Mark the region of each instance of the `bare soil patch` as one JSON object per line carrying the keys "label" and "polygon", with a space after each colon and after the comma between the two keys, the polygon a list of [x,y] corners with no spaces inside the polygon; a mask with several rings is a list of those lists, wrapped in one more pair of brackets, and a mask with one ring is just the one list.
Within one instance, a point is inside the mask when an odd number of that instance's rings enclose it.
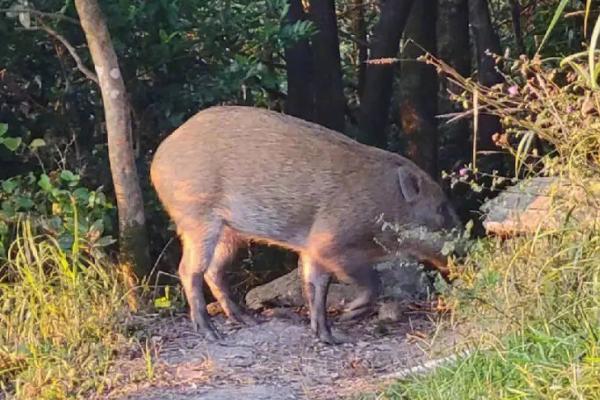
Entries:
{"label": "bare soil patch", "polygon": [[[310,332],[307,318],[296,310],[279,308],[266,310],[259,317],[259,325],[248,327],[232,326],[220,315],[212,318],[224,337],[219,342],[210,342],[192,331],[185,315],[158,319],[149,329],[155,357],[152,364],[155,370],[153,379],[142,379],[140,384],[131,383],[112,391],[110,398],[141,400],[176,399],[180,400],[271,399],[275,400],[357,398],[374,392],[393,379],[395,374],[443,355],[443,350],[453,347],[455,338],[452,332],[438,333],[429,313],[407,309],[399,322],[383,323],[374,317],[357,322],[341,323],[333,318],[334,334],[346,340],[344,344],[331,346],[319,343]],[[134,360],[121,362],[120,369],[144,368],[144,359],[139,355]],[[430,346],[431,338],[435,335],[435,346]]]}

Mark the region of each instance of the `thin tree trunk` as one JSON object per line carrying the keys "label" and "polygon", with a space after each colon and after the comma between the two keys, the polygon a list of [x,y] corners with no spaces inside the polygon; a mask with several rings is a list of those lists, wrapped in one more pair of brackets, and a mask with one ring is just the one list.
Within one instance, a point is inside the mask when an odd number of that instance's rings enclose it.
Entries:
{"label": "thin tree trunk", "polygon": [[[502,77],[496,68],[496,62],[491,54],[500,54],[500,44],[499,39],[492,25],[489,11],[488,0],[469,0],[469,18],[476,49],[478,69],[477,76],[479,82],[483,85],[488,87],[503,82]],[[502,129],[500,121],[498,117],[486,114],[480,115],[478,135],[478,150],[491,151],[499,151],[492,139],[493,134],[501,131]],[[497,167],[499,157],[487,157],[490,161],[493,167]]]}
{"label": "thin tree trunk", "polygon": [[96,0],[75,0],[75,4],[98,77],[104,108],[108,143],[109,157],[119,216],[120,252],[124,263],[132,266],[134,271],[138,277],[146,276],[150,270],[148,244],[142,195],[136,169],[131,140],[131,126],[130,113],[125,87],[119,67],[117,57],[113,47],[104,16]]}
{"label": "thin tree trunk", "polygon": [[[395,64],[377,64],[367,64],[365,88],[362,95],[359,119],[359,130],[357,139],[363,143],[383,148],[387,146],[386,128],[388,120],[394,75]],[[374,29],[374,36],[371,46],[370,59],[396,57],[399,47],[399,43],[406,24],[413,0],[388,0],[383,4],[379,19]]]}
{"label": "thin tree trunk", "polygon": [[353,5],[352,3],[353,11],[352,18],[353,32],[357,39],[356,50],[358,54],[358,95],[361,96],[364,89],[366,73],[366,63],[368,56],[368,49],[366,44],[367,40],[367,31],[364,12],[365,6],[365,0],[353,0]]}
{"label": "thin tree trunk", "polygon": [[428,172],[432,177],[437,178],[437,152],[438,144],[436,115],[437,111],[438,81],[435,69],[431,66],[414,60],[425,53],[420,47],[433,54],[436,54],[436,1],[421,1],[415,3],[411,10],[404,34],[407,43],[402,54],[401,58],[408,61],[403,61],[401,65],[400,92],[401,99],[400,110],[400,117],[402,129],[407,146],[406,155],[424,170]]}
{"label": "thin tree trunk", "polygon": [[513,28],[513,32],[515,37],[515,42],[518,54],[520,55],[525,53],[525,46],[522,32],[521,23],[521,8],[519,0],[510,0],[511,6],[511,12]]}
{"label": "thin tree trunk", "polygon": [[[468,21],[468,0],[440,0],[437,21],[437,45],[438,57],[447,63],[463,76],[469,76],[471,72],[471,58]],[[440,138],[444,138],[445,142],[441,143],[439,161],[441,169],[451,169],[457,162],[461,165],[469,161],[472,145],[470,144],[471,132],[468,121],[461,119],[448,125],[443,119],[439,128]],[[460,90],[445,79],[440,79],[440,89],[439,114],[445,114],[462,111],[461,107],[449,98],[448,91],[459,94]]]}
{"label": "thin tree trunk", "polygon": [[311,18],[318,30],[312,41],[315,91],[315,122],[337,131],[343,132],[345,123],[345,98],[343,92],[342,76],[337,23],[334,0],[311,0],[309,12]]}
{"label": "thin tree trunk", "polygon": [[[292,46],[285,49],[288,90],[285,108],[286,113],[310,121],[314,121],[314,87],[312,69],[312,54],[310,44],[307,38],[297,42]],[[289,0],[290,6],[287,17],[287,22],[292,24],[298,21],[304,21],[306,17],[301,0]]]}

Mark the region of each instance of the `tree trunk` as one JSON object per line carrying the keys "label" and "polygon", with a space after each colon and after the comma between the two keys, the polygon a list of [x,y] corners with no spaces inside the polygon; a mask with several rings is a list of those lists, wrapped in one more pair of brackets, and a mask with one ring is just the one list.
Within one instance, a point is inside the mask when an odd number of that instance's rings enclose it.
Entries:
{"label": "tree trunk", "polygon": [[[487,0],[469,0],[469,18],[476,49],[478,69],[477,76],[478,80],[482,85],[490,87],[503,81],[502,77],[496,69],[496,65],[493,56],[487,53],[500,54],[500,44],[499,39],[492,25]],[[492,139],[493,134],[501,131],[501,125],[498,117],[486,114],[480,115],[478,134],[478,150],[489,151],[499,151]],[[490,157],[491,162],[495,167],[498,163],[498,157]]]}
{"label": "tree trunk", "polygon": [[367,38],[367,30],[365,20],[365,0],[353,0],[352,26],[354,34],[358,41],[355,46],[355,49],[358,55],[358,92],[359,98],[362,94],[364,89],[366,73],[366,62],[368,57]]}
{"label": "tree trunk", "polygon": [[[357,139],[363,143],[383,148],[387,146],[386,128],[387,124],[392,92],[395,64],[367,64],[366,79],[364,91],[361,97],[361,104],[359,116],[359,130]],[[374,36],[371,46],[370,59],[396,57],[398,52],[400,39],[408,18],[409,12],[414,0],[387,0],[382,7],[380,17],[374,29]]]}
{"label": "tree trunk", "polygon": [[312,40],[315,92],[315,122],[339,132],[344,132],[345,118],[345,100],[343,92],[342,76],[337,23],[334,0],[311,0],[309,14],[318,31]]}
{"label": "tree trunk", "polygon": [[[448,64],[463,76],[468,77],[471,72],[471,58],[468,21],[468,0],[440,0],[437,21],[437,35],[438,57]],[[456,163],[462,165],[471,159],[470,155],[472,147],[470,143],[471,131],[467,120],[462,119],[447,125],[443,119],[439,129],[441,142],[439,162],[441,169],[452,169]],[[448,92],[460,93],[460,90],[445,79],[440,79],[440,91],[439,114],[445,114],[462,111],[462,107],[449,99]]]}
{"label": "tree trunk", "polygon": [[515,37],[515,42],[517,51],[519,55],[525,54],[525,46],[522,32],[521,23],[521,8],[519,0],[510,0],[511,8],[511,15],[513,27],[513,33]]}
{"label": "tree trunk", "polygon": [[418,57],[424,54],[422,48],[435,55],[436,51],[436,1],[421,1],[414,4],[410,13],[404,36],[408,40],[401,57],[404,60],[401,65],[400,92],[400,117],[402,129],[407,146],[406,151],[407,156],[435,179],[438,175],[437,166],[437,151],[438,145],[436,116],[437,112],[438,81],[436,71],[432,66],[416,61]]}
{"label": "tree trunk", "polygon": [[108,142],[109,158],[119,217],[120,251],[123,263],[131,266],[138,277],[146,276],[150,271],[148,244],[142,195],[138,179],[131,140],[131,127],[130,112],[124,83],[120,71],[116,54],[111,41],[104,16],[96,0],[75,0],[75,4],[98,77],[104,108]]}
{"label": "tree trunk", "polygon": [[[288,90],[285,108],[286,113],[309,121],[314,121],[314,89],[312,69],[312,54],[310,44],[308,40],[304,39],[285,49]],[[290,6],[287,17],[287,22],[291,24],[307,19],[301,0],[289,0]]]}

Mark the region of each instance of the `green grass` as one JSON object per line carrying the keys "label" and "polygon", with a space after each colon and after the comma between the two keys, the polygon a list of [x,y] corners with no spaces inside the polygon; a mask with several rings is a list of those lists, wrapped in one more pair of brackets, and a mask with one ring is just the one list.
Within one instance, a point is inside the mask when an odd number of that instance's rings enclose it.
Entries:
{"label": "green grass", "polygon": [[488,239],[482,241],[470,256],[458,287],[452,288],[447,300],[454,303],[456,320],[468,323],[471,329],[467,339],[475,350],[468,356],[450,365],[443,366],[426,375],[401,380],[379,396],[388,399],[600,399],[600,231],[581,231],[575,226],[509,240],[504,242]]}
{"label": "green grass", "polygon": [[581,336],[575,333],[567,336],[555,332],[531,330],[525,334],[513,335],[504,341],[497,349],[476,351],[451,367],[442,367],[433,374],[417,379],[399,382],[386,391],[384,398],[395,399],[595,399],[600,398],[600,352],[595,338]]}
{"label": "green grass", "polygon": [[68,251],[62,250],[55,238],[33,234],[30,223],[25,222],[20,225],[17,239],[10,248],[8,260],[0,260],[0,393],[19,399],[45,399],[86,398],[92,393],[100,393],[106,386],[108,369],[117,350],[124,342],[123,323],[128,308],[125,297],[126,292],[115,266],[99,255],[92,255],[85,251],[84,243],[77,243]]}

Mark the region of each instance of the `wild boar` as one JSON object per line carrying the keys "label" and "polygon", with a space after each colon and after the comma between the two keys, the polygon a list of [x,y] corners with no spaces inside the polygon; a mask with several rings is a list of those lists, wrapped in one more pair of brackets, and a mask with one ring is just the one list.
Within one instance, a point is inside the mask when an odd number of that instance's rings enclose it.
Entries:
{"label": "wild boar", "polygon": [[[381,219],[410,229],[417,228],[426,233],[455,228],[459,222],[443,191],[428,175],[409,160],[393,153],[361,144],[339,133],[294,117],[258,108],[235,106],[219,106],[200,111],[159,144],[151,165],[151,180],[165,209],[176,225],[184,249],[178,270],[189,305],[192,324],[212,338],[219,337],[208,317],[202,287],[204,280],[229,318],[240,323],[250,320],[232,300],[222,270],[231,260],[239,246],[249,240],[282,246],[298,253],[304,291],[309,308],[311,328],[322,342],[336,343],[326,319],[326,298],[331,275],[360,286],[364,293],[346,307],[347,317],[357,317],[370,307],[378,292],[378,279],[370,265],[388,255],[382,245],[373,239],[381,232]],[[439,244],[432,243],[425,235],[412,235],[405,243],[404,252],[439,267],[445,264]]]}

